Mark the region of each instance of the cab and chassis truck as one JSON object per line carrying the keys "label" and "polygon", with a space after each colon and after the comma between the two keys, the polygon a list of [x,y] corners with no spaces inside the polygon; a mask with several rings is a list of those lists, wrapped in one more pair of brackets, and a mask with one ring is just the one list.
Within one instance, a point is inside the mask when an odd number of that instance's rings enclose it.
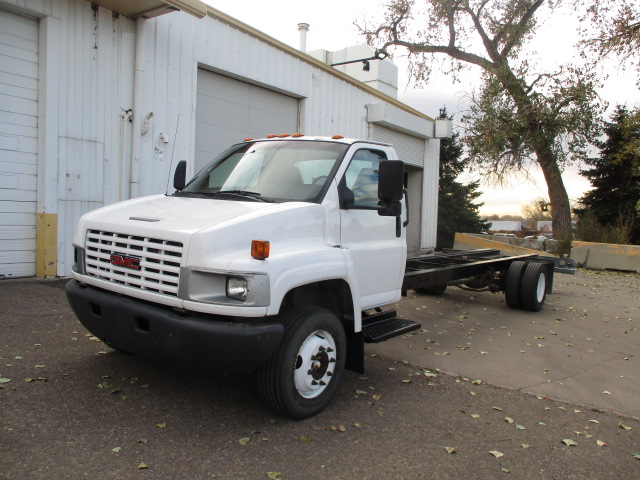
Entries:
{"label": "cab and chassis truck", "polygon": [[389,144],[339,137],[313,137],[297,135],[245,141],[227,149],[186,183],[186,162],[179,162],[174,175],[175,193],[138,198],[107,206],[81,216],[74,240],[73,278],[67,285],[67,296],[73,310],[88,331],[116,350],[213,371],[256,373],[262,398],[273,408],[293,418],[306,418],[319,412],[331,401],[345,368],[364,373],[364,343],[386,340],[419,328],[420,323],[398,317],[390,307],[410,290],[426,294],[442,294],[449,284],[504,293],[508,307],[539,311],[553,286],[554,262],[534,255],[504,257],[498,250],[450,251],[407,258],[406,228],[411,218],[421,218],[407,206],[402,162]]}

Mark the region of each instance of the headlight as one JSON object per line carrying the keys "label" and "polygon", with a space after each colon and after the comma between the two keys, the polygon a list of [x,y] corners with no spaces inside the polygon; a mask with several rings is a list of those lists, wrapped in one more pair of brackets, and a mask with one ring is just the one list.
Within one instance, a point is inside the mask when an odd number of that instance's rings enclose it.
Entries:
{"label": "headlight", "polygon": [[238,300],[243,301],[247,300],[248,292],[248,286],[246,278],[236,277],[228,277],[226,287],[226,293],[228,297]]}

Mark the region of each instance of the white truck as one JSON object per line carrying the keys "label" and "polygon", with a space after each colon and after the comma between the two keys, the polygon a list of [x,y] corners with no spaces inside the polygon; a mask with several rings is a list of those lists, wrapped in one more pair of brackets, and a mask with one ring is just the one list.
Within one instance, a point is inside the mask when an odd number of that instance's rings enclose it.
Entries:
{"label": "white truck", "polygon": [[258,372],[260,393],[268,404],[290,417],[303,418],[316,414],[326,406],[336,390],[344,368],[364,372],[364,343],[385,340],[420,327],[418,323],[397,317],[394,311],[380,308],[396,302],[410,289],[436,295],[452,284],[505,292],[509,307],[539,310],[552,286],[554,263],[534,256],[502,257],[498,251],[450,252],[407,259],[405,232],[409,217],[403,186],[403,164],[389,144],[338,137],[310,137],[296,134],[256,140],[248,139],[226,150],[186,183],[186,162],[179,162],[174,179],[175,194],[138,198],[104,207],[82,216],[74,240],[73,278],[67,285],[67,296],[75,314],[90,332],[116,350],[217,371]]}

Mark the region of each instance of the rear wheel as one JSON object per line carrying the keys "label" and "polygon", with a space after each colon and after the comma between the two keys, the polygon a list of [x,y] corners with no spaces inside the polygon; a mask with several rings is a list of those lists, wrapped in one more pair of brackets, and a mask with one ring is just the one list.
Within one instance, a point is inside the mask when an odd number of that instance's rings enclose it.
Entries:
{"label": "rear wheel", "polygon": [[536,312],[541,310],[546,297],[547,285],[547,273],[545,265],[538,263],[528,263],[522,279],[521,297],[523,309]]}
{"label": "rear wheel", "polygon": [[285,325],[285,334],[281,345],[271,358],[259,371],[259,386],[262,397],[270,406],[288,416],[301,419],[317,414],[329,403],[338,386],[344,368],[346,349],[346,336],[341,323],[333,313],[319,307],[297,307],[283,314],[281,320]]}
{"label": "rear wheel", "polygon": [[528,263],[521,261],[513,261],[508,269],[505,281],[505,299],[508,306],[513,309],[517,309],[522,308],[521,291],[521,286],[524,273]]}

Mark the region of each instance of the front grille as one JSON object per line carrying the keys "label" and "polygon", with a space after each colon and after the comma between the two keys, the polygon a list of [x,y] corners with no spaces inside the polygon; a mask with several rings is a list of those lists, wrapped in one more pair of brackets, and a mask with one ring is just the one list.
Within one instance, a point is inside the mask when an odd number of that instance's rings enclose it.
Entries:
{"label": "front grille", "polygon": [[[138,289],[176,297],[178,293],[180,266],[183,248],[183,244],[179,242],[97,230],[88,230],[86,239],[85,262],[87,275],[114,283]],[[135,266],[139,265],[139,269],[126,268],[117,262],[111,263],[115,258],[132,260]]]}

